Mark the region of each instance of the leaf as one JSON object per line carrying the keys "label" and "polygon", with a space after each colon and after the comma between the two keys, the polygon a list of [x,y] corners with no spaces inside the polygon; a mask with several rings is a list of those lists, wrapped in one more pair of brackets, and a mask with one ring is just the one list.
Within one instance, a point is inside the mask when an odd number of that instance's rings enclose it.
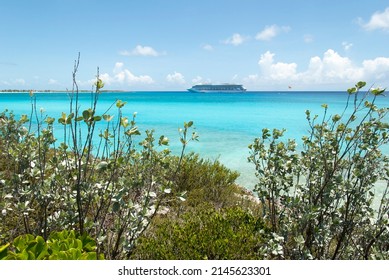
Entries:
{"label": "leaf", "polygon": [[92,115],[90,109],[86,110],[84,110],[82,114],[84,120],[87,121],[91,118]]}
{"label": "leaf", "polygon": [[125,134],[128,136],[137,135],[141,135],[141,134],[138,129],[137,127],[132,127],[132,128],[126,131]]}
{"label": "leaf", "polygon": [[93,121],[98,122],[96,121],[101,121],[102,117],[100,116],[95,116],[93,119]]}
{"label": "leaf", "polygon": [[124,127],[125,129],[129,124],[129,122],[127,117],[122,117],[120,121],[120,125]]}
{"label": "leaf", "polygon": [[349,95],[353,94],[357,92],[357,90],[354,86],[353,88],[349,88],[347,91]]}
{"label": "leaf", "polygon": [[120,100],[117,100],[116,105],[117,109],[118,107],[119,109],[123,107],[127,102],[124,102]]}
{"label": "leaf", "polygon": [[8,248],[10,245],[10,243],[8,243],[2,246],[0,246],[0,260],[5,259],[7,257],[8,253]]}
{"label": "leaf", "polygon": [[358,90],[359,89],[363,88],[366,84],[367,83],[363,81],[359,81],[355,86]]}
{"label": "leaf", "polygon": [[113,119],[113,116],[105,114],[104,113],[103,118],[104,120],[109,122],[110,121]]}
{"label": "leaf", "polygon": [[384,95],[382,94],[384,93],[386,89],[378,88],[373,88],[375,89],[371,89],[371,93],[376,96]]}
{"label": "leaf", "polygon": [[164,188],[164,193],[169,194],[171,193],[171,189],[169,188],[165,189]]}
{"label": "leaf", "polygon": [[116,202],[113,203],[112,208],[113,212],[118,212],[120,209],[120,203],[116,201]]}
{"label": "leaf", "polygon": [[161,137],[160,135],[159,144],[161,146],[163,145],[166,146],[169,144],[169,139],[166,137],[162,135]]}

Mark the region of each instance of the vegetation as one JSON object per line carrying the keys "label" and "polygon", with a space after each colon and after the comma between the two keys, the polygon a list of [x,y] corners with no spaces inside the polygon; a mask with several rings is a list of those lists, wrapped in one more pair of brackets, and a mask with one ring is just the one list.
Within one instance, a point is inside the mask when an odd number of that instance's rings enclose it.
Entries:
{"label": "vegetation", "polygon": [[96,253],[96,243],[90,236],[84,235],[80,236],[74,231],[69,231],[65,230],[60,232],[53,232],[46,242],[41,235],[36,237],[30,234],[20,235],[13,242],[11,247],[9,243],[0,248],[0,260],[89,260],[104,259],[102,254],[98,256]]}
{"label": "vegetation", "polygon": [[178,218],[167,217],[162,219],[157,219],[154,224],[154,229],[148,232],[144,237],[140,238],[139,243],[133,254],[132,258],[141,259],[176,259],[193,260],[210,259],[221,260],[260,259],[264,258],[264,254],[263,250],[265,247],[267,229],[260,218],[239,207],[227,208],[223,208],[218,211],[210,205],[203,205],[203,207],[195,208],[193,212],[187,212]]}
{"label": "vegetation", "polygon": [[[186,122],[179,131],[182,148],[180,155],[172,155],[168,148],[169,140],[163,135],[156,137],[153,131],[140,132],[136,125],[136,115],[125,117],[122,112],[125,102],[118,100],[103,114],[97,114],[98,98],[104,85],[97,72],[95,89],[91,96],[91,107],[84,109],[80,108],[76,78],[79,60],[76,60],[73,73],[73,88],[69,93],[69,112],[63,112],[57,120],[38,111],[34,95],[31,91],[31,113],[16,119],[12,112],[0,113],[0,245],[0,259],[298,259],[389,259],[389,236],[388,157],[381,153],[381,148],[388,143],[387,108],[378,108],[374,102],[385,90],[373,89],[362,93],[365,83],[361,82],[347,92],[349,97],[344,113],[328,116],[328,106],[323,104],[324,112],[322,117],[306,112],[310,133],[303,138],[303,147],[298,151],[294,140],[281,141],[284,130],[265,130],[249,147],[250,153],[249,161],[255,165],[258,181],[253,194],[235,184],[238,173],[229,170],[219,163],[201,159],[199,155],[185,153],[188,143],[198,140],[192,121]],[[375,187],[378,181],[387,185],[381,197],[376,197]],[[54,126],[61,129],[62,140],[59,144],[54,134]]]}
{"label": "vegetation", "polygon": [[[250,146],[251,154],[249,160],[255,164],[258,178],[258,183],[255,188],[262,203],[262,218],[270,226],[274,236],[273,242],[278,245],[274,253],[278,258],[297,259],[388,259],[389,255],[389,223],[388,218],[389,208],[388,185],[389,165],[388,157],[381,152],[380,148],[388,143],[389,137],[388,131],[389,125],[385,120],[389,108],[377,108],[374,101],[385,92],[380,89],[371,89],[365,93],[360,91],[366,84],[360,81],[356,86],[348,90],[349,98],[344,111],[341,115],[327,116],[328,105],[324,105],[324,114],[320,121],[307,110],[306,114],[310,130],[308,136],[303,137],[303,150],[297,153],[295,140],[279,141],[284,131],[263,129],[261,136]],[[379,207],[375,208],[373,204],[375,197],[375,185],[380,179],[386,186],[382,197],[378,197]]]}

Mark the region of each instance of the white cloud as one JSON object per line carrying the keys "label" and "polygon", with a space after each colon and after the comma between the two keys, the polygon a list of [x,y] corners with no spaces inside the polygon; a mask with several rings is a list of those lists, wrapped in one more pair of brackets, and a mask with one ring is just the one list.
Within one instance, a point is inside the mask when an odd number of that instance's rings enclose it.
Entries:
{"label": "white cloud", "polygon": [[205,79],[200,76],[196,76],[196,77],[192,79],[192,83],[195,84],[210,84],[211,82],[211,80],[209,79]]}
{"label": "white cloud", "polygon": [[[154,81],[151,77],[147,75],[143,75],[137,76],[133,74],[130,70],[124,68],[124,64],[121,62],[117,62],[114,67],[113,72],[112,74],[105,73],[101,74],[100,73],[100,77],[106,85],[123,85],[146,84],[152,84],[155,82]],[[89,81],[93,83],[96,81],[94,80]]]}
{"label": "white cloud", "polygon": [[307,34],[305,35],[304,36],[304,42],[306,43],[310,43],[314,41],[314,37],[312,35],[308,34]]}
{"label": "white cloud", "polygon": [[204,44],[202,47],[204,50],[209,51],[213,51],[214,50],[213,46],[208,44]]}
{"label": "white cloud", "polygon": [[249,86],[259,86],[278,85],[284,87],[290,84],[298,85],[301,88],[310,88],[317,87],[328,88],[328,86],[349,86],[360,80],[373,83],[386,82],[389,77],[389,57],[380,57],[369,60],[364,60],[360,66],[356,65],[352,62],[350,58],[342,56],[332,49],[328,49],[321,57],[317,56],[311,57],[307,66],[307,70],[299,72],[297,70],[298,66],[295,62],[289,63],[275,61],[275,54],[268,51],[261,56],[258,62],[259,68],[259,73],[252,74],[246,77],[243,81]]}
{"label": "white cloud", "polygon": [[4,80],[0,81],[0,84],[7,86],[22,86],[26,85],[26,81],[22,78],[16,78],[18,79],[7,80],[9,81]]}
{"label": "white cloud", "polygon": [[363,67],[364,71],[367,76],[374,76],[378,79],[388,79],[389,77],[389,58],[383,57],[379,57],[372,60],[367,60],[363,61]]}
{"label": "white cloud", "polygon": [[158,52],[153,48],[149,46],[145,46],[137,45],[132,51],[122,50],[124,51],[119,51],[119,54],[125,56],[155,56],[153,57],[160,56],[166,54],[165,52]]}
{"label": "white cloud", "polygon": [[346,42],[342,42],[342,46],[345,48],[343,49],[347,51],[354,45],[351,43],[349,43],[345,41]]}
{"label": "white cloud", "polygon": [[14,80],[14,84],[19,85],[25,85],[26,83],[24,79],[20,78]]}
{"label": "white cloud", "polygon": [[361,21],[360,19],[361,26],[367,30],[369,30],[382,29],[386,31],[389,31],[389,7],[387,8],[386,8],[384,12],[377,12],[372,15],[368,23],[363,23],[362,19]]}
{"label": "white cloud", "polygon": [[224,41],[225,44],[230,44],[236,46],[240,45],[249,38],[243,36],[238,33],[234,33],[233,35],[225,40]]}
{"label": "white cloud", "polygon": [[273,80],[282,80],[289,79],[293,78],[296,74],[297,64],[295,63],[284,63],[280,62],[274,63],[274,54],[268,51],[264,54],[262,54],[260,59],[258,63],[263,74],[267,77]]}
{"label": "white cloud", "polygon": [[196,76],[196,77],[192,79],[192,83],[195,84],[203,83],[202,82],[203,78],[200,76]]}
{"label": "white cloud", "polygon": [[167,81],[171,83],[184,84],[185,82],[184,76],[181,73],[175,72],[172,74],[168,74],[166,78]]}
{"label": "white cloud", "polygon": [[50,78],[48,81],[49,86],[50,85],[54,85],[58,83],[58,81],[54,79]]}
{"label": "white cloud", "polygon": [[290,29],[290,27],[286,26],[280,27],[276,25],[272,25],[270,26],[266,26],[263,30],[258,33],[257,34],[255,38],[256,38],[257,40],[268,41],[272,39],[282,32],[288,32]]}

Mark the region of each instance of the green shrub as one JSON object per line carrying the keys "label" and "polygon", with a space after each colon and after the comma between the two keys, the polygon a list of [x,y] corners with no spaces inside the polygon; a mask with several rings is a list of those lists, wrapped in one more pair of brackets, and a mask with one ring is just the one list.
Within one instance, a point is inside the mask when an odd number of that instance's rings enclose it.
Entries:
{"label": "green shrub", "polygon": [[[361,81],[348,91],[348,99],[343,113],[329,116],[327,111],[328,106],[323,104],[324,112],[323,117],[312,116],[310,111],[306,112],[310,135],[303,137],[303,147],[298,151],[294,140],[281,141],[284,131],[263,129],[262,134],[250,146],[251,153],[249,160],[255,164],[258,181],[255,189],[262,202],[262,217],[272,230],[274,238],[269,241],[268,249],[269,257],[293,259],[389,259],[388,239],[389,235],[388,221],[389,205],[388,189],[389,171],[389,158],[382,153],[381,148],[389,143],[389,138],[387,116],[388,108],[378,108],[375,104],[376,99],[385,92],[381,89],[371,89],[365,93],[360,90],[367,84]],[[380,179],[387,186],[381,197],[375,198],[375,186]],[[374,205],[374,201],[378,201],[378,207]]]}
{"label": "green shrub", "polygon": [[131,258],[136,259],[174,259],[191,260],[212,259],[216,260],[227,259],[259,259],[263,258],[263,254],[262,250],[264,239],[267,230],[262,221],[246,211],[238,207],[225,209],[216,210],[210,204],[203,204],[202,207],[198,207],[191,213],[187,213],[181,216],[180,219],[172,218],[159,219],[155,222],[146,235],[139,239],[137,245]]}
{"label": "green shrub", "polygon": [[85,234],[81,236],[72,231],[67,231],[65,230],[60,232],[53,232],[47,241],[44,240],[42,236],[33,237],[35,236],[27,234],[16,237],[13,242],[0,247],[0,259],[7,260],[91,260],[104,259],[103,254],[97,254],[97,247],[95,241],[90,237]]}
{"label": "green shrub", "polygon": [[[153,131],[145,131],[142,138],[135,121],[136,114],[129,118],[123,115],[123,107],[127,103],[117,99],[103,115],[97,115],[98,100],[104,85],[98,74],[95,85],[95,91],[91,93],[90,108],[81,108],[76,77],[79,61],[76,60],[73,73],[73,88],[69,93],[69,111],[61,113],[58,119],[44,115],[43,111],[37,111],[36,95],[31,91],[31,112],[17,120],[13,114],[6,111],[0,115],[0,243],[8,243],[21,234],[41,235],[46,241],[51,233],[63,229],[74,229],[81,235],[88,234],[97,240],[98,249],[109,259],[124,259],[130,253],[136,240],[149,225],[152,218],[158,211],[159,206],[167,199],[174,200],[171,190],[175,175],[179,171],[186,146],[190,141],[197,140],[197,134],[192,131],[193,122],[184,123],[184,128],[180,130],[180,140],[182,144],[182,152],[177,164],[170,166],[171,157],[169,149],[160,150],[159,146],[165,147],[170,141],[163,135],[156,139]],[[58,143],[54,135],[54,125],[56,125],[56,133],[63,133],[62,141]]]}

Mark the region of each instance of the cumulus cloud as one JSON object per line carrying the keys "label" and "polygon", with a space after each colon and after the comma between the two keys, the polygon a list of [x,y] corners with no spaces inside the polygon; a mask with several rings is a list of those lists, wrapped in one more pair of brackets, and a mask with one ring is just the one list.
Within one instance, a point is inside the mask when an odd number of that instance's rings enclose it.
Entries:
{"label": "cumulus cloud", "polygon": [[154,81],[150,76],[146,75],[142,75],[138,76],[134,75],[131,71],[125,68],[124,67],[124,63],[120,62],[117,62],[114,67],[112,74],[105,73],[101,74],[100,73],[100,77],[105,84],[108,85],[123,85],[146,84],[152,84],[155,82]]}
{"label": "cumulus cloud", "polygon": [[356,65],[352,62],[350,58],[342,56],[332,49],[328,49],[321,57],[317,56],[311,57],[305,71],[298,71],[298,66],[295,62],[289,63],[275,61],[275,54],[268,51],[260,56],[258,63],[259,67],[259,73],[249,75],[243,81],[249,85],[276,85],[285,86],[291,84],[298,84],[301,88],[305,87],[333,85],[347,85],[363,80],[374,83],[382,81],[385,82],[389,77],[389,58],[381,57],[369,60],[364,60],[360,66]]}
{"label": "cumulus cloud", "polygon": [[204,79],[204,78],[200,76],[196,76],[196,77],[192,79],[192,83],[195,84],[210,84],[211,82],[211,80],[209,79]]}
{"label": "cumulus cloud", "polygon": [[149,46],[147,46],[137,45],[133,50],[129,51],[126,50],[120,51],[119,50],[119,54],[125,56],[151,56],[155,57],[166,54],[164,53],[166,52],[158,52],[153,48]]}
{"label": "cumulus cloud", "polygon": [[389,31],[389,7],[382,12],[377,12],[372,15],[369,21],[370,22],[365,23],[361,20],[360,19],[360,23],[364,29],[365,28],[367,30],[372,30],[381,29],[387,31]]}
{"label": "cumulus cloud", "polygon": [[268,41],[272,39],[282,32],[287,32],[291,29],[289,28],[291,27],[285,26],[280,27],[276,25],[272,25],[270,26],[266,26],[263,30],[256,34],[256,37],[255,37],[257,40]]}
{"label": "cumulus cloud", "polygon": [[279,62],[275,63],[274,60],[274,56],[275,54],[268,51],[264,54],[262,54],[258,63],[263,74],[267,77],[274,80],[280,80],[289,79],[293,78],[296,74],[297,64],[295,63],[285,63]]}
{"label": "cumulus cloud", "polygon": [[388,79],[389,77],[389,58],[385,57],[379,57],[372,60],[364,60],[363,63],[363,68],[366,74],[366,75],[375,77],[378,79]]}
{"label": "cumulus cloud", "polygon": [[184,84],[185,82],[184,76],[181,73],[175,72],[172,74],[168,74],[166,78],[167,81],[171,83]]}
{"label": "cumulus cloud", "polygon": [[236,46],[243,44],[243,42],[247,40],[248,39],[247,37],[242,35],[238,33],[234,33],[233,35],[225,40],[224,41],[225,44],[230,44]]}

